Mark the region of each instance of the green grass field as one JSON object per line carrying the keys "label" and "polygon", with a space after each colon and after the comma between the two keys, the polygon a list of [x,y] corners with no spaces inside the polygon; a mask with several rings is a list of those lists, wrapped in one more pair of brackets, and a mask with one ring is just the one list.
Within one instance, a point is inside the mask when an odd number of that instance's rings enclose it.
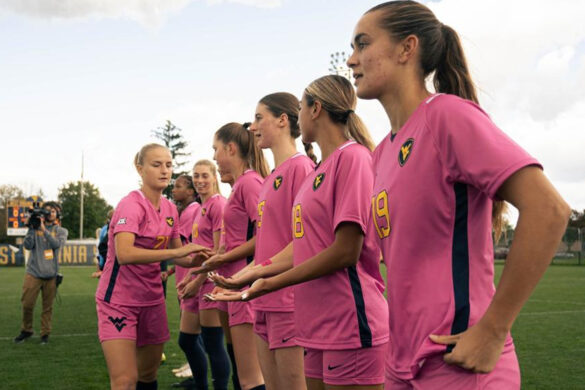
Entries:
{"label": "green grass field", "polygon": [[[21,316],[20,295],[24,268],[1,268],[0,273],[0,389],[106,389],[109,383],[106,368],[97,337],[95,306],[93,297],[97,282],[89,276],[94,269],[89,267],[62,267],[65,282],[60,288],[61,303],[55,302],[53,331],[49,345],[39,345],[40,302],[39,298],[35,315],[36,334],[23,344],[15,345],[11,339],[19,333]],[[585,266],[573,266],[553,265],[548,271],[517,320],[513,332],[522,371],[523,389],[585,389]],[[178,331],[178,308],[174,289],[170,288],[167,300],[171,341],[166,346],[167,362],[159,369],[159,389],[170,389],[170,384],[177,381],[170,371],[185,361],[176,342]],[[502,267],[499,263],[496,267],[499,275]]]}

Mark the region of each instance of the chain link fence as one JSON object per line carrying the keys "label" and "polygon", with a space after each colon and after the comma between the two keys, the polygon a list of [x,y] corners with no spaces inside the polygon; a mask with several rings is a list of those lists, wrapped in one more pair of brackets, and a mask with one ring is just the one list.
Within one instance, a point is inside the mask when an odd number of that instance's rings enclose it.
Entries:
{"label": "chain link fence", "polygon": [[[561,264],[566,264],[585,265],[585,228],[568,227],[556,252],[552,263]],[[494,249],[495,259],[498,260],[504,260],[509,252],[509,249],[514,237],[514,229],[510,229],[503,232]]]}

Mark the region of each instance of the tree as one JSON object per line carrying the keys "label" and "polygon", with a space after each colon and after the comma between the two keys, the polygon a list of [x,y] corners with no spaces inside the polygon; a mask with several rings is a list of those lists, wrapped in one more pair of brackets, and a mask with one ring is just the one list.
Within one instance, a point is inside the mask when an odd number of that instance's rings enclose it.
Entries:
{"label": "tree", "polygon": [[[88,181],[83,181],[84,201],[84,215],[83,228],[85,235],[93,236],[96,229],[104,225],[108,211],[113,208],[101,196],[98,188]],[[61,204],[63,209],[62,222],[62,226],[68,229],[70,238],[79,238],[80,209],[80,197],[81,181],[70,182],[62,186],[59,190],[58,199]]]}
{"label": "tree", "polygon": [[580,228],[585,228],[585,211],[584,209],[581,213],[577,210],[572,210],[568,225],[571,227]]}
{"label": "tree", "polygon": [[4,209],[7,205],[11,200],[21,200],[25,199],[24,192],[20,187],[13,185],[7,184],[9,185],[0,185],[0,204]]}
{"label": "tree", "polygon": [[15,200],[25,200],[24,191],[20,187],[13,185],[8,184],[6,185],[0,185],[0,210],[2,210],[0,213],[0,242],[8,242],[9,240],[6,229],[7,227],[8,210],[7,209],[9,202]]}
{"label": "tree", "polygon": [[152,131],[153,136],[162,142],[170,150],[173,161],[173,170],[172,179],[169,185],[163,192],[168,199],[172,199],[172,188],[175,179],[181,175],[189,174],[189,172],[180,169],[188,163],[184,159],[192,154],[186,151],[188,143],[184,138],[181,129],[177,127],[169,120],[167,120],[164,126]]}

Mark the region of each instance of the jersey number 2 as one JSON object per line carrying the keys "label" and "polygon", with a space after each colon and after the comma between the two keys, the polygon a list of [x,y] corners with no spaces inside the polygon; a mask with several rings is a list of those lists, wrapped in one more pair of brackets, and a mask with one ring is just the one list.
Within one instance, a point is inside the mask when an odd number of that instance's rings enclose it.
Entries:
{"label": "jersey number 2", "polygon": [[165,249],[167,248],[170,237],[168,236],[157,236],[156,240],[157,240],[156,244],[155,244],[153,249]]}

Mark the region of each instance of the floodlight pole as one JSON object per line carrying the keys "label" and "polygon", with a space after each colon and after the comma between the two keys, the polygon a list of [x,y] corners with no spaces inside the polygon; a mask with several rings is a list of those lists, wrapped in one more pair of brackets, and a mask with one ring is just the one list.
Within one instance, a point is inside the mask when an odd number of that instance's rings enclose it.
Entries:
{"label": "floodlight pole", "polygon": [[330,66],[329,70],[331,74],[334,74],[342,76],[349,80],[351,77],[351,70],[346,64],[348,56],[344,51],[340,52],[335,52],[330,55],[331,59],[330,60]]}
{"label": "floodlight pole", "polygon": [[84,155],[82,150],[81,168],[81,172],[80,193],[80,221],[79,238],[82,239],[83,237],[83,231],[84,209],[84,185],[83,181],[84,177]]}

